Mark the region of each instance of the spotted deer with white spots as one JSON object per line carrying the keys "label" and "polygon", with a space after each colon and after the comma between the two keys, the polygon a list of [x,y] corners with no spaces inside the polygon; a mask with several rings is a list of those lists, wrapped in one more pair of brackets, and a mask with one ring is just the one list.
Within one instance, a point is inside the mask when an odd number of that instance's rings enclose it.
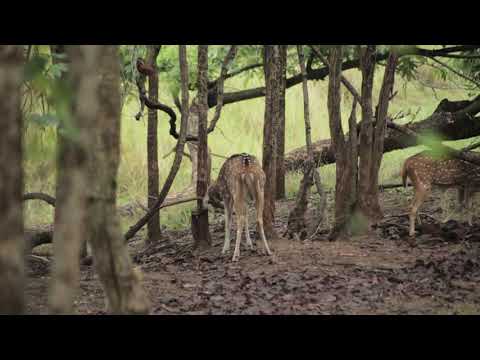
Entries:
{"label": "spotted deer with white spots", "polygon": [[261,165],[255,157],[245,153],[233,155],[227,159],[220,170],[218,178],[209,188],[203,200],[205,208],[209,202],[214,203],[223,201],[225,212],[225,239],[222,254],[228,251],[230,247],[230,235],[232,215],[234,209],[236,218],[237,232],[234,252],[232,261],[238,261],[240,254],[240,246],[242,234],[242,230],[245,229],[247,246],[253,249],[253,244],[249,234],[247,210],[247,196],[254,201],[256,212],[256,220],[259,233],[263,243],[264,250],[268,255],[272,255],[265,236],[263,225],[264,193],[264,188],[266,177]]}
{"label": "spotted deer with white spots", "polygon": [[[431,192],[433,185],[444,192],[450,188],[457,188],[459,205],[464,210],[466,210],[468,216],[467,220],[469,225],[472,225],[472,199],[474,192],[480,191],[480,167],[474,165],[470,163],[443,155],[439,155],[429,151],[423,151],[407,159],[404,164],[401,173],[403,185],[407,187],[407,178],[409,178],[414,188],[414,198],[411,210],[409,216],[410,224],[409,233],[410,237],[415,235],[415,221],[420,207]],[[449,216],[444,220],[448,221]]]}

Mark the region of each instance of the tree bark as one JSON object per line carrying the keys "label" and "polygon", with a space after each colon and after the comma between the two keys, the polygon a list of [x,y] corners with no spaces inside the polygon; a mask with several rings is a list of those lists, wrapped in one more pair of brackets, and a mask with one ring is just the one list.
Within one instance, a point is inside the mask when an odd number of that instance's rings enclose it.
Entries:
{"label": "tree bark", "polygon": [[198,84],[198,106],[199,110],[198,115],[198,153],[196,195],[199,199],[197,203],[197,211],[192,212],[192,232],[194,240],[194,247],[203,249],[211,246],[211,239],[209,231],[208,212],[203,206],[201,198],[206,194],[208,184],[209,172],[208,163],[209,163],[207,126],[208,118],[208,45],[198,45],[198,74],[197,78]]}
{"label": "tree bark", "polygon": [[[147,205],[149,209],[153,207],[159,195],[159,176],[158,153],[158,119],[157,110],[152,109],[148,109],[147,142],[148,183]],[[161,238],[160,217],[160,212],[150,219],[147,225],[147,231],[146,246],[156,242]],[[148,76],[148,93],[149,99],[153,102],[158,102],[158,95],[159,85],[157,72]],[[156,62],[161,46],[159,45],[149,45],[147,52],[146,61],[148,65],[156,69]]]}
{"label": "tree bark", "polygon": [[284,199],[286,195],[285,190],[285,169],[284,165],[285,147],[285,106],[286,84],[287,49],[287,45],[280,45],[278,49],[280,50],[279,73],[279,107],[277,141],[276,165],[276,200]]}
{"label": "tree bark", "polygon": [[149,210],[137,223],[130,227],[126,234],[124,236],[126,242],[135,235],[149,220],[160,208],[163,202],[167,196],[172,184],[179,169],[183,156],[185,143],[187,136],[187,131],[189,116],[188,71],[188,64],[186,54],[186,45],[179,45],[179,58],[181,73],[182,103],[182,112],[179,138],[177,143],[174,161],[154,207]]}
{"label": "tree bark", "polygon": [[24,288],[25,284],[24,265],[24,240],[22,195],[23,191],[22,142],[22,124],[20,91],[22,80],[22,73],[23,51],[21,46],[15,45],[0,45],[0,52],[0,185],[0,314],[22,314],[25,310]]}
{"label": "tree bark", "polygon": [[275,214],[276,178],[277,131],[278,127],[280,76],[279,67],[280,69],[280,50],[278,45],[266,45],[264,48],[264,68],[266,89],[265,100],[264,130],[263,141],[263,153],[262,166],[266,176],[266,181],[264,189],[264,199],[265,205],[263,215],[264,229],[267,238],[272,239],[279,238],[274,228]]}
{"label": "tree bark", "polygon": [[96,93],[98,111],[95,116],[88,117],[85,125],[88,130],[88,164],[89,186],[86,190],[88,199],[86,222],[86,230],[92,249],[94,262],[107,297],[107,311],[117,314],[144,314],[149,312],[150,303],[140,281],[138,271],[134,268],[127,248],[121,236],[116,206],[117,184],[117,175],[120,157],[120,94],[118,50],[118,46],[112,45],[105,46],[81,46],[81,50],[87,59],[97,59],[97,77],[100,82]]}

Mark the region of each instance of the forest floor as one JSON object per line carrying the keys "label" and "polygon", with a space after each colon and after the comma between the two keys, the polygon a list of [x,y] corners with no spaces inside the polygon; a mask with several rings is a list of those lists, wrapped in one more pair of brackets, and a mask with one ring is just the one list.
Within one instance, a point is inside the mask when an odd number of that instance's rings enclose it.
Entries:
{"label": "forest floor", "polygon": [[[480,314],[480,219],[474,218],[478,224],[471,227],[453,220],[443,225],[433,219],[441,219],[437,192],[425,203],[422,214],[424,226],[420,227],[414,245],[408,239],[407,198],[403,189],[391,189],[381,194],[386,217],[370,236],[335,242],[327,242],[328,224],[311,239],[302,242],[284,239],[269,242],[274,252],[274,257],[263,256],[246,249],[242,243],[240,262],[231,263],[235,232],[233,232],[231,253],[221,256],[224,234],[223,215],[217,215],[211,225],[213,248],[199,254],[192,251],[192,238],[189,230],[164,232],[167,238],[149,249],[142,249],[142,237],[138,236],[129,245],[135,264],[144,271],[144,283],[152,302],[152,314]],[[50,276],[50,266],[36,261],[29,261],[27,290],[28,314],[46,314]],[[104,293],[93,266],[82,265],[80,291],[74,304],[78,314],[104,314]],[[284,232],[289,209],[293,206],[293,200],[277,202],[277,229],[280,234]],[[310,235],[315,229],[315,202],[309,209]],[[329,209],[333,195],[329,192]],[[252,212],[250,224],[254,224]]]}

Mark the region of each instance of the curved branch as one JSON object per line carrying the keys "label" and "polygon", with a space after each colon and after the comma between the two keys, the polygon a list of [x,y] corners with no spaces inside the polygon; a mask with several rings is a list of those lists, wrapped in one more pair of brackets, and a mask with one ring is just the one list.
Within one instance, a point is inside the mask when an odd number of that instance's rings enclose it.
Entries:
{"label": "curved branch", "polygon": [[56,199],[53,197],[47,194],[43,193],[27,193],[23,195],[22,199],[23,201],[30,200],[41,200],[46,202],[50,205],[54,207],[55,207],[56,203]]}

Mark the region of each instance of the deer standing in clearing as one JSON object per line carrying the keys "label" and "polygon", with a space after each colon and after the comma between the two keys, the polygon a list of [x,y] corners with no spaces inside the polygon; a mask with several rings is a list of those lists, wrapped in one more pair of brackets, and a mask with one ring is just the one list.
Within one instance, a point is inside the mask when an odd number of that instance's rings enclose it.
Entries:
{"label": "deer standing in clearing", "polygon": [[232,261],[238,261],[240,254],[240,246],[243,229],[245,225],[245,231],[247,246],[253,249],[253,245],[248,228],[247,203],[247,196],[254,200],[256,212],[256,220],[260,236],[262,239],[265,252],[269,255],[271,254],[265,235],[263,225],[264,194],[265,174],[259,162],[254,156],[243,153],[234,155],[227,159],[220,170],[218,178],[209,188],[203,200],[205,208],[209,201],[214,202],[219,202],[223,200],[225,211],[225,239],[222,254],[228,251],[230,246],[230,233],[233,210],[235,210],[237,229],[235,248]]}
{"label": "deer standing in clearing", "polygon": [[[467,219],[469,225],[472,226],[472,199],[474,192],[480,191],[480,167],[461,160],[444,156],[439,156],[429,151],[425,151],[408,158],[404,164],[401,173],[403,185],[406,187],[407,183],[407,177],[411,180],[414,190],[415,195],[410,214],[409,213],[410,224],[409,235],[414,237],[415,231],[415,222],[417,215],[419,209],[430,193],[433,185],[439,188],[444,192],[449,188],[457,188],[460,207],[467,211],[468,216]],[[449,216],[446,217],[444,221],[448,220]]]}

